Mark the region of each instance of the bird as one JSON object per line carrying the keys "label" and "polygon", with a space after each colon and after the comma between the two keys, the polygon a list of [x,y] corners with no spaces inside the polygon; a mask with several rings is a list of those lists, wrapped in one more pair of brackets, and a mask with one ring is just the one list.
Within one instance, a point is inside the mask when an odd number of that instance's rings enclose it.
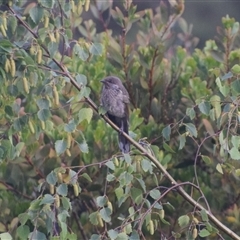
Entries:
{"label": "bird", "polygon": [[[126,89],[123,85],[121,80],[118,77],[114,76],[108,76],[101,80],[102,86],[101,96],[100,98],[101,106],[107,111],[107,115],[110,120],[124,132],[128,135],[129,119],[128,104],[130,103],[129,96],[129,95]],[[128,153],[130,150],[130,142],[125,138],[121,132],[118,133],[119,147],[123,154],[124,153]]]}

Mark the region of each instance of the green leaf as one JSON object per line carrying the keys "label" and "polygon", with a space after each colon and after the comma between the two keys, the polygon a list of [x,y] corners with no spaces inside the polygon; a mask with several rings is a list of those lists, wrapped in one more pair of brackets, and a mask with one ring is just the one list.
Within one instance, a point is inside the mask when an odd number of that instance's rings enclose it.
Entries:
{"label": "green leaf", "polygon": [[107,204],[108,200],[107,196],[100,196],[96,198],[96,202],[98,206],[99,207],[103,207]]}
{"label": "green leaf", "polygon": [[18,215],[18,218],[21,224],[21,225],[25,225],[25,224],[29,218],[30,216],[29,217],[28,213],[22,213]]}
{"label": "green leaf", "polygon": [[102,235],[95,234],[91,235],[91,236],[90,240],[101,240],[102,239]]}
{"label": "green leaf", "polygon": [[58,180],[55,172],[52,171],[47,175],[46,180],[48,184],[56,185],[54,184],[56,184]]}
{"label": "green leaf", "polygon": [[186,131],[188,131],[191,136],[197,137],[197,130],[194,124],[190,123],[184,123],[184,124],[186,127]]}
{"label": "green leaf", "polygon": [[90,46],[89,50],[92,55],[102,55],[103,51],[103,49],[102,44],[98,43],[94,43]]}
{"label": "green leaf", "polygon": [[140,237],[137,231],[135,230],[134,229],[131,235],[130,234],[129,240],[140,240]]}
{"label": "green leaf", "polygon": [[43,8],[38,5],[30,9],[29,13],[31,18],[35,24],[39,24],[39,23],[41,20],[44,14]]}
{"label": "green leaf", "polygon": [[232,159],[236,160],[240,160],[240,153],[238,149],[239,148],[234,147],[230,149],[232,150],[229,151],[229,153]]}
{"label": "green leaf", "polygon": [[73,49],[73,50],[78,56],[81,60],[85,61],[89,58],[89,54],[87,50],[84,49],[84,48],[77,44],[76,43]]}
{"label": "green leaf", "polygon": [[69,198],[63,197],[61,197],[61,201],[64,209],[67,211],[72,209],[72,206]]}
{"label": "green leaf", "polygon": [[19,226],[17,229],[17,236],[21,239],[28,239],[28,236],[30,232],[29,226],[25,225],[21,225],[23,226]]}
{"label": "green leaf", "polygon": [[111,220],[111,216],[110,218],[111,212],[112,211],[108,208],[105,208],[105,207],[101,209],[100,212],[99,212],[102,218],[105,222],[110,222]]}
{"label": "green leaf", "polygon": [[234,92],[239,93],[240,93],[240,80],[236,80],[231,83],[231,88]]}
{"label": "green leaf", "polygon": [[37,114],[38,118],[42,121],[46,121],[47,120],[51,117],[51,113],[49,109],[40,109]]}
{"label": "green leaf", "polygon": [[132,162],[132,160],[129,154],[128,153],[124,153],[123,156],[124,156],[124,160],[125,160],[127,164],[131,164]]}
{"label": "green leaf", "polygon": [[151,163],[152,162],[147,159],[143,159],[141,162],[141,166],[144,172],[148,172],[148,170],[151,174],[153,170],[153,168]]}
{"label": "green leaf", "polygon": [[169,141],[170,139],[171,132],[171,128],[169,124],[168,126],[163,129],[162,132],[163,137],[167,140],[165,141]]}
{"label": "green leaf", "polygon": [[203,155],[201,155],[202,158],[205,163],[208,164],[208,165],[212,163],[211,159],[207,156]]}
{"label": "green leaf", "polygon": [[34,200],[30,203],[29,210],[34,210],[32,211],[39,210],[40,209],[41,199],[37,199],[35,200]]}
{"label": "green leaf", "polygon": [[122,232],[120,233],[119,233],[116,239],[117,240],[128,240],[128,235],[126,233]]}
{"label": "green leaf", "polygon": [[39,108],[40,109],[49,109],[49,101],[48,100],[44,98],[41,98],[37,100],[37,105]]}
{"label": "green leaf", "polygon": [[53,196],[49,194],[45,194],[42,200],[41,201],[40,205],[47,204],[52,204],[54,201],[54,197]]}
{"label": "green leaf", "polygon": [[83,108],[79,111],[78,118],[78,123],[81,123],[84,119],[85,121],[86,119],[89,124],[91,120],[93,115],[93,110],[90,108]]}
{"label": "green leaf", "polygon": [[118,232],[112,229],[107,232],[110,239],[113,240],[111,239],[116,239],[116,238],[118,234]]}
{"label": "green leaf", "polygon": [[80,176],[82,177],[89,181],[90,182],[92,182],[92,180],[90,176],[86,173],[84,173]]}
{"label": "green leaf", "polygon": [[67,233],[67,224],[65,222],[61,221],[60,222],[61,231],[60,235],[60,239],[66,239]]}
{"label": "green leaf", "polygon": [[190,117],[191,120],[195,118],[196,114],[194,108],[187,108],[186,113],[186,115]]}
{"label": "green leaf", "polygon": [[63,196],[67,196],[68,191],[68,187],[67,184],[63,183],[61,184],[56,188],[56,192],[60,195]]}
{"label": "green leaf", "polygon": [[76,125],[74,119],[73,119],[69,121],[69,123],[64,125],[64,130],[69,133],[74,132],[76,129]]}
{"label": "green leaf", "polygon": [[219,162],[216,167],[217,171],[222,174],[223,174],[223,171],[222,166]]}
{"label": "green leaf", "polygon": [[140,204],[142,201],[143,197],[142,193],[143,194],[142,190],[138,188],[132,187],[130,190],[131,196],[133,200],[136,204]]}
{"label": "green leaf", "polygon": [[86,141],[81,142],[83,143],[78,143],[78,146],[80,150],[84,153],[88,153],[89,151],[88,146],[86,142]]}
{"label": "green leaf", "polygon": [[183,147],[184,147],[186,142],[186,138],[185,134],[183,134],[179,136],[179,142],[180,142],[179,146],[179,150],[183,149]]}
{"label": "green leaf", "polygon": [[190,221],[190,218],[186,215],[184,215],[178,218],[178,223],[181,228],[184,228],[188,226]]}
{"label": "green leaf", "polygon": [[10,96],[17,96],[18,94],[18,88],[14,85],[10,85],[7,87],[7,91]]}
{"label": "green leaf", "polygon": [[109,161],[105,163],[106,166],[112,170],[115,170],[115,166],[113,162],[114,161]]}
{"label": "green leaf", "polygon": [[94,225],[98,225],[98,223],[97,216],[98,212],[94,212],[90,214],[89,217],[90,222]]}
{"label": "green leaf", "polygon": [[57,140],[55,143],[55,148],[57,155],[59,155],[63,153],[67,148],[67,141],[63,140]]}
{"label": "green leaf", "polygon": [[11,235],[7,232],[3,233],[0,234],[0,239],[3,240],[12,240],[13,239]]}
{"label": "green leaf", "polygon": [[224,96],[226,97],[229,93],[230,89],[228,85],[223,85],[222,86],[221,81],[219,77],[216,79],[216,83],[220,91],[223,95]]}
{"label": "green leaf", "polygon": [[39,0],[41,1],[37,1],[41,3],[43,7],[48,8],[53,8],[55,1],[56,0]]}
{"label": "green leaf", "polygon": [[111,174],[108,174],[106,179],[108,179],[106,180],[110,182],[115,180],[116,179],[115,175]]}
{"label": "green leaf", "polygon": [[210,110],[211,106],[210,106],[209,102],[203,101],[205,102],[202,102],[198,105],[199,109],[203,114],[208,115],[209,115]]}
{"label": "green leaf", "polygon": [[175,152],[165,141],[163,144],[164,149],[167,151],[171,153],[175,153]]}
{"label": "green leaf", "polygon": [[200,231],[198,235],[201,237],[206,237],[210,235],[209,231],[205,229],[204,229],[200,230]]}
{"label": "green leaf", "polygon": [[205,210],[203,208],[200,212],[202,220],[203,221],[207,222],[208,220],[208,216]]}
{"label": "green leaf", "polygon": [[240,72],[240,65],[236,64],[231,68],[231,71],[235,74],[239,74]]}
{"label": "green leaf", "polygon": [[77,82],[79,85],[80,86],[86,86],[87,82],[87,77],[85,75],[81,74],[77,74],[75,78]]}
{"label": "green leaf", "polygon": [[155,200],[160,198],[161,194],[159,190],[155,189],[154,189],[150,191],[150,196]]}
{"label": "green leaf", "polygon": [[60,45],[56,42],[49,42],[47,48],[48,46],[48,50],[51,58],[53,58],[56,53],[58,50],[58,46]]}

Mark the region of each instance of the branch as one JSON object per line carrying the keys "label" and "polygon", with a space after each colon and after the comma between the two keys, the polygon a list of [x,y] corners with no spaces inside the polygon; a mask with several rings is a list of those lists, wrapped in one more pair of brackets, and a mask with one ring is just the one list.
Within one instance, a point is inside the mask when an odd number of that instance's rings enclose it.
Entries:
{"label": "branch", "polygon": [[[163,173],[173,186],[185,200],[198,209],[206,211],[209,218],[217,227],[230,237],[235,240],[240,240],[240,237],[227,227],[219,221],[216,217],[212,215],[212,213],[207,210],[190,196],[176,181],[166,170],[162,165],[151,153],[147,152],[145,148],[120,129],[109,119],[104,115],[100,115],[113,129],[120,133],[126,138],[128,139],[130,143],[134,146],[144,155],[155,164],[158,169]],[[81,88],[75,80],[67,70],[65,66],[63,65],[55,59],[51,58],[59,68],[63,72],[65,76],[67,76],[72,84],[80,92]],[[15,12],[11,7],[8,7],[11,12],[22,25],[37,39],[38,35],[32,31],[32,30]],[[98,113],[98,107],[89,97],[85,97],[86,102]],[[47,48],[42,44],[39,45],[45,50],[47,56],[50,58],[50,55]],[[168,28],[175,19],[174,17],[169,23],[165,30],[163,32],[162,36],[164,35]]]}

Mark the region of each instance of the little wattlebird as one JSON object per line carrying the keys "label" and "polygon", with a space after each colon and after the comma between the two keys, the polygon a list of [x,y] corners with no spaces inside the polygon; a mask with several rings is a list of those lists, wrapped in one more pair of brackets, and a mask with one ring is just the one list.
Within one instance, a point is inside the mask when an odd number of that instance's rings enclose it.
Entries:
{"label": "little wattlebird", "polygon": [[[103,83],[101,95],[101,99],[100,99],[102,107],[107,111],[107,114],[108,118],[124,132],[128,134],[128,124],[129,116],[128,109],[129,99],[129,95],[127,91],[123,85],[120,79],[114,76],[109,76],[101,80],[102,84]],[[130,150],[130,145],[129,141],[125,138],[121,132],[120,131],[118,135],[119,137],[119,146],[120,150],[124,153],[128,153]]]}

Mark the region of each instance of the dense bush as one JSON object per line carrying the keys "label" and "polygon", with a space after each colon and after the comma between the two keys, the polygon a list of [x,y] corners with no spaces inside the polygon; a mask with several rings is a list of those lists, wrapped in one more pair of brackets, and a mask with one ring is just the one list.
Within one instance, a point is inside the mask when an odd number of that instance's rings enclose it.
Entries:
{"label": "dense bush", "polygon": [[[240,79],[240,44],[239,23],[228,16],[222,18],[222,27],[217,28],[217,38],[207,41],[203,50],[196,48],[198,40],[191,35],[191,29],[181,15],[184,9],[182,1],[173,2],[168,6],[161,2],[159,8],[138,11],[136,6],[129,0],[118,6],[112,6],[112,1],[71,0],[67,1],[39,0],[38,2],[2,1],[0,24],[1,35],[0,44],[1,54],[0,58],[1,104],[0,126],[1,132],[0,161],[0,239],[135,239],[195,239],[199,236],[211,239],[240,239],[239,181],[240,140],[238,128],[240,118],[239,109]],[[100,80],[108,75],[116,75],[122,79],[129,93],[131,102],[130,131],[132,151],[124,155],[118,152],[117,129],[98,109],[101,85]],[[109,21],[114,21],[120,31],[109,28]],[[91,12],[91,18],[87,20],[87,13]]]}

